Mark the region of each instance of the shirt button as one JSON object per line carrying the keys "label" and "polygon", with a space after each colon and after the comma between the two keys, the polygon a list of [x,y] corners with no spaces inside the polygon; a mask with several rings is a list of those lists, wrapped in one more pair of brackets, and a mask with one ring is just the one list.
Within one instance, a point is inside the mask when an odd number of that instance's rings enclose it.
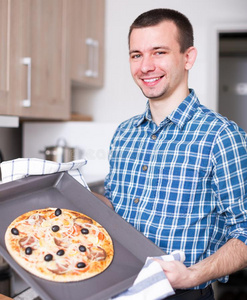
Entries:
{"label": "shirt button", "polygon": [[147,171],[148,168],[147,165],[143,165],[142,168],[143,171]]}
{"label": "shirt button", "polygon": [[157,139],[157,136],[153,134],[151,137],[154,141],[155,140]]}
{"label": "shirt button", "polygon": [[139,198],[135,198],[134,201],[135,204],[138,204],[140,200]]}

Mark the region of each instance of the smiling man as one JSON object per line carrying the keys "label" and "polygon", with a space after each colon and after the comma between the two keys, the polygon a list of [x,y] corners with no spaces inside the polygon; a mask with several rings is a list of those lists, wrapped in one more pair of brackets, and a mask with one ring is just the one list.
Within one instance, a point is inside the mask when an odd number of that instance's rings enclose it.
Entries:
{"label": "smiling man", "polygon": [[144,95],[148,98],[152,110],[160,110],[160,119],[154,120],[157,125],[179,105],[182,99],[186,98],[189,94],[188,85],[188,70],[192,67],[195,60],[197,52],[194,46],[190,46],[181,53],[181,47],[178,41],[179,34],[176,25],[171,21],[165,21],[158,24],[154,27],[137,28],[131,32],[129,39],[130,51],[130,65],[132,75],[136,83],[141,89]]}
{"label": "smiling man", "polygon": [[177,262],[159,262],[176,292],[172,299],[214,299],[211,283],[216,279],[226,283],[229,274],[247,266],[247,134],[233,122],[200,104],[194,90],[188,88],[188,74],[196,59],[197,51],[193,44],[193,29],[188,19],[177,11],[166,9],[155,9],[142,14],[131,25],[129,33],[129,56],[131,73],[134,80],[148,100],[145,112],[124,122],[117,129],[110,145],[110,171],[105,182],[106,196],[111,202],[116,212],[168,254],[175,250],[181,250],[185,252],[186,259],[184,264]]}

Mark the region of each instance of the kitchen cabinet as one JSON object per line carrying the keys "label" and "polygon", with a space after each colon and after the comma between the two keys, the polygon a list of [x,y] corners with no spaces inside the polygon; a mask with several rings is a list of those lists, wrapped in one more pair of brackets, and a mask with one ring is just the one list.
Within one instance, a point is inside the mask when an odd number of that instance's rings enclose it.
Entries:
{"label": "kitchen cabinet", "polygon": [[70,57],[71,67],[71,78],[74,84],[77,85],[96,87],[101,87],[103,84],[103,71],[104,49],[104,28],[105,0],[70,0],[71,17],[71,35],[70,33],[71,41]]}
{"label": "kitchen cabinet", "polygon": [[8,46],[9,48],[8,39],[8,32],[9,28],[8,15],[8,1],[6,0],[0,0],[0,110],[3,114],[7,113],[8,97],[8,63],[9,59],[8,54]]}
{"label": "kitchen cabinet", "polygon": [[0,114],[17,115],[23,117],[27,117],[43,119],[68,119],[70,114],[70,89],[68,49],[68,36],[69,32],[68,23],[68,6],[69,1],[65,0],[0,0],[0,7],[1,53],[0,94],[1,98],[0,103]]}
{"label": "kitchen cabinet", "polygon": [[0,0],[0,52],[1,56],[0,63],[0,115],[9,115],[18,116],[24,119],[33,119],[66,120],[71,119],[71,83],[84,86],[99,87],[103,85],[104,14],[105,0]]}

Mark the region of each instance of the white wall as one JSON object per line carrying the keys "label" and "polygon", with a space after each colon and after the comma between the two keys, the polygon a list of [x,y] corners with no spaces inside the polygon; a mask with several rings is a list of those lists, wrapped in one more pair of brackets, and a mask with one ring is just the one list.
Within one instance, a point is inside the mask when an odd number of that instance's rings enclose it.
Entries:
{"label": "white wall", "polygon": [[137,16],[143,12],[154,8],[165,7],[178,10],[185,14],[190,20],[194,28],[195,36],[195,45],[198,50],[198,56],[197,61],[190,73],[190,87],[194,88],[202,103],[213,109],[217,110],[217,41],[215,33],[217,28],[223,30],[227,30],[243,28],[247,31],[247,0],[152,0],[106,0],[105,55],[105,83],[103,88],[96,91],[77,88],[73,88],[73,110],[83,113],[88,113],[92,115],[95,121],[102,122],[120,122],[136,114],[142,113],[145,108],[146,100],[139,89],[134,83],[129,72],[127,38],[129,26]]}

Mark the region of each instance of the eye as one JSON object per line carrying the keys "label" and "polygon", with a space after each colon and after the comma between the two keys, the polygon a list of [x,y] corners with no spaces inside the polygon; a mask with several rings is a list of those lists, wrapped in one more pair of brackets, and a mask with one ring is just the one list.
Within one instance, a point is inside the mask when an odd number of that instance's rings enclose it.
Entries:
{"label": "eye", "polygon": [[141,55],[139,54],[132,54],[131,57],[131,59],[137,59],[141,57]]}
{"label": "eye", "polygon": [[164,55],[168,52],[164,51],[159,51],[155,52],[155,55],[160,56],[160,55]]}

